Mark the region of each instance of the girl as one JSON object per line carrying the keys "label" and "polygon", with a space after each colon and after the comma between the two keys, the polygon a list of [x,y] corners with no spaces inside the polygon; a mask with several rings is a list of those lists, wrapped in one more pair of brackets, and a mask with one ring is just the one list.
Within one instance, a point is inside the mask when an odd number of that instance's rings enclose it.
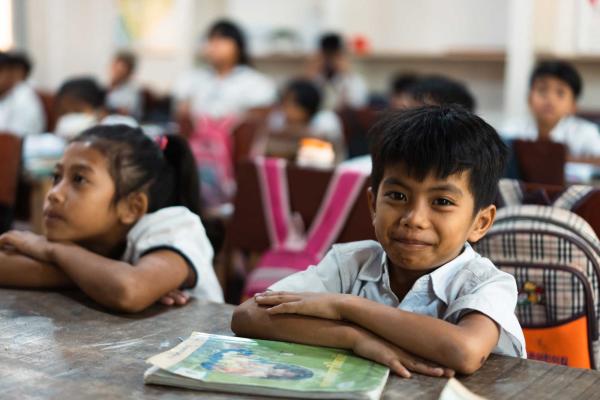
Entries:
{"label": "girl", "polygon": [[161,136],[158,145],[137,128],[121,125],[93,127],[85,131],[71,142],[55,170],[54,183],[45,200],[44,211],[46,237],[24,232],[13,231],[0,236],[0,285],[27,288],[60,288],[76,286],[97,302],[111,309],[127,312],[139,312],[160,299],[166,304],[184,304],[187,298],[179,292],[179,288],[194,288],[197,295],[208,300],[222,302],[222,292],[212,267],[213,252],[198,215],[199,209],[197,177],[192,157],[183,139],[173,136]]}

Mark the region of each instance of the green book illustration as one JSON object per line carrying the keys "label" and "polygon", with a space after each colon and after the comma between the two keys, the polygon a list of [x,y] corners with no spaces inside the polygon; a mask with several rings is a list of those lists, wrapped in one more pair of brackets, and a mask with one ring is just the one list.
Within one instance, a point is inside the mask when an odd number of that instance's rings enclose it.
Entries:
{"label": "green book illustration", "polygon": [[282,342],[223,336],[194,332],[189,338],[174,348],[150,358],[146,361],[153,365],[143,376],[146,383],[183,387],[192,389],[291,397],[335,399],[343,398],[352,399],[379,399],[389,374],[389,369],[382,365],[356,356],[352,353],[344,350]]}

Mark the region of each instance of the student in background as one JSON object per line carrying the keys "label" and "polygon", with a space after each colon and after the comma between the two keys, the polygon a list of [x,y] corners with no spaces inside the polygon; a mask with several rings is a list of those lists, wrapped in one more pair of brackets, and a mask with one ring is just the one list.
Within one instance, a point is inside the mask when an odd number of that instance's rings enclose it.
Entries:
{"label": "student in background", "polygon": [[343,40],[339,34],[333,33],[327,33],[322,36],[319,43],[319,51],[309,66],[308,74],[310,78],[315,80],[325,94],[324,107],[330,109],[339,109],[347,107],[354,108],[359,108],[367,105],[368,97],[368,89],[365,81],[360,75],[352,71]]}
{"label": "student in background", "polygon": [[142,99],[140,90],[134,83],[132,78],[136,68],[136,58],[133,53],[124,51],[116,54],[111,64],[110,71],[109,86],[106,98],[106,106],[110,111],[126,115],[130,115],[139,120],[142,112]]}
{"label": "student in background", "polygon": [[600,157],[600,132],[595,124],[575,116],[577,101],[582,91],[583,85],[580,75],[572,65],[563,61],[546,61],[538,64],[533,70],[530,80],[530,88],[528,100],[532,117],[519,121],[508,122],[502,131],[508,139],[549,140],[565,144],[571,156],[576,157]]}
{"label": "student in background", "polygon": [[100,123],[105,124],[125,124],[134,127],[138,126],[137,122],[132,117],[119,115],[110,115],[104,107],[105,101],[105,92],[93,78],[85,77],[70,79],[64,82],[59,89],[56,96],[56,110],[58,118],[55,131],[58,136],[68,139],[72,138],[84,130]]}
{"label": "student in background", "polygon": [[475,109],[476,103],[474,97],[463,83],[444,76],[433,75],[418,77],[409,75],[400,77],[394,81],[393,94],[390,107],[400,109],[412,108],[424,105],[447,105],[456,104],[461,106],[472,113]]}
{"label": "student in background", "polygon": [[21,53],[10,54],[0,52],[0,131],[5,131],[10,132],[19,136],[42,133],[45,129],[46,125],[46,119],[41,101],[37,94],[27,81],[31,69],[31,65],[27,57]]}
{"label": "student in background", "polygon": [[0,286],[24,288],[59,288],[78,287],[94,300],[110,309],[125,312],[139,312],[159,300],[166,304],[184,304],[188,298],[177,290],[192,287],[196,296],[212,301],[223,302],[222,294],[212,266],[213,252],[199,217],[198,185],[193,159],[184,139],[176,136],[162,136],[155,142],[138,129],[123,125],[97,126],[85,131],[71,142],[55,170],[53,186],[46,196],[44,208],[45,237],[27,232],[13,231],[0,236]]}
{"label": "student in background", "polygon": [[[409,378],[409,370],[436,376],[475,372],[492,353],[526,358],[524,336],[514,313],[518,293],[514,278],[496,268],[489,260],[478,255],[468,243],[478,241],[493,224],[496,209],[494,205],[498,181],[504,169],[507,150],[495,130],[481,119],[460,107],[430,106],[399,112],[391,112],[371,129],[373,169],[368,197],[377,242],[366,241],[335,245],[319,264],[281,280],[262,293],[240,305],[234,312],[231,327],[237,335],[351,349],[357,354],[389,366],[397,374]],[[433,366],[423,359],[436,363],[439,367]]]}
{"label": "student in background", "polygon": [[292,160],[296,159],[299,148],[299,143],[302,138],[316,138],[329,142],[333,147],[338,158],[343,157],[344,149],[344,141],[341,123],[334,111],[321,109],[321,94],[318,87],[311,81],[307,79],[297,79],[289,82],[283,91],[279,107],[270,113],[267,119],[265,136],[259,142],[256,153],[285,158]]}

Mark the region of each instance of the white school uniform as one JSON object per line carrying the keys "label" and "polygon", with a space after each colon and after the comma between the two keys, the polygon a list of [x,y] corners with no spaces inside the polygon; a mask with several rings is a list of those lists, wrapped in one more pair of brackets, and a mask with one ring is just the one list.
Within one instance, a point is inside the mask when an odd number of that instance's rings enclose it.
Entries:
{"label": "white school uniform", "polygon": [[106,101],[107,107],[111,110],[127,110],[129,114],[137,118],[141,118],[142,108],[142,99],[140,90],[133,82],[129,81],[110,89],[107,94]]}
{"label": "white school uniform", "polygon": [[499,270],[486,258],[481,257],[467,243],[459,256],[430,273],[419,278],[401,302],[391,288],[386,254],[380,244],[374,241],[362,241],[335,245],[317,266],[311,266],[306,270],[292,275],[272,285],[268,290],[300,292],[308,291],[352,294],[403,310],[433,317],[455,324],[468,312],[477,311],[487,316],[498,324],[501,329],[499,340],[492,353],[526,358],[525,340],[514,311],[517,303],[517,289],[514,277]]}
{"label": "white school uniform", "polygon": [[42,133],[45,129],[46,123],[46,119],[43,107],[40,98],[32,87],[26,82],[20,82],[13,87],[7,94],[0,99],[0,131],[7,131],[19,136],[23,136]]}

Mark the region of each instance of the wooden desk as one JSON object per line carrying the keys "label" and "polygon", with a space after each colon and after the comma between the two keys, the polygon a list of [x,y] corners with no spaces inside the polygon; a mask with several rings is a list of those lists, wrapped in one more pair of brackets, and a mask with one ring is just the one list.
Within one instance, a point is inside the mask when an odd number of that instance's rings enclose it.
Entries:
{"label": "wooden desk", "polygon": [[[125,316],[106,313],[76,292],[57,293],[0,289],[0,395],[1,399],[75,398],[184,399],[201,398],[205,399],[258,398],[228,394],[206,393],[154,386],[145,386],[142,381],[146,358],[172,347],[195,330],[221,334],[231,334],[229,323],[233,307],[194,301],[185,307],[170,309],[158,305],[137,316]],[[568,368],[544,363],[497,356],[492,356],[481,370],[472,376],[459,379],[471,390],[492,399],[583,399],[600,398],[600,372]],[[404,380],[394,376],[390,378],[384,394],[384,399],[436,399],[445,383],[445,379],[414,375],[413,379]]]}

